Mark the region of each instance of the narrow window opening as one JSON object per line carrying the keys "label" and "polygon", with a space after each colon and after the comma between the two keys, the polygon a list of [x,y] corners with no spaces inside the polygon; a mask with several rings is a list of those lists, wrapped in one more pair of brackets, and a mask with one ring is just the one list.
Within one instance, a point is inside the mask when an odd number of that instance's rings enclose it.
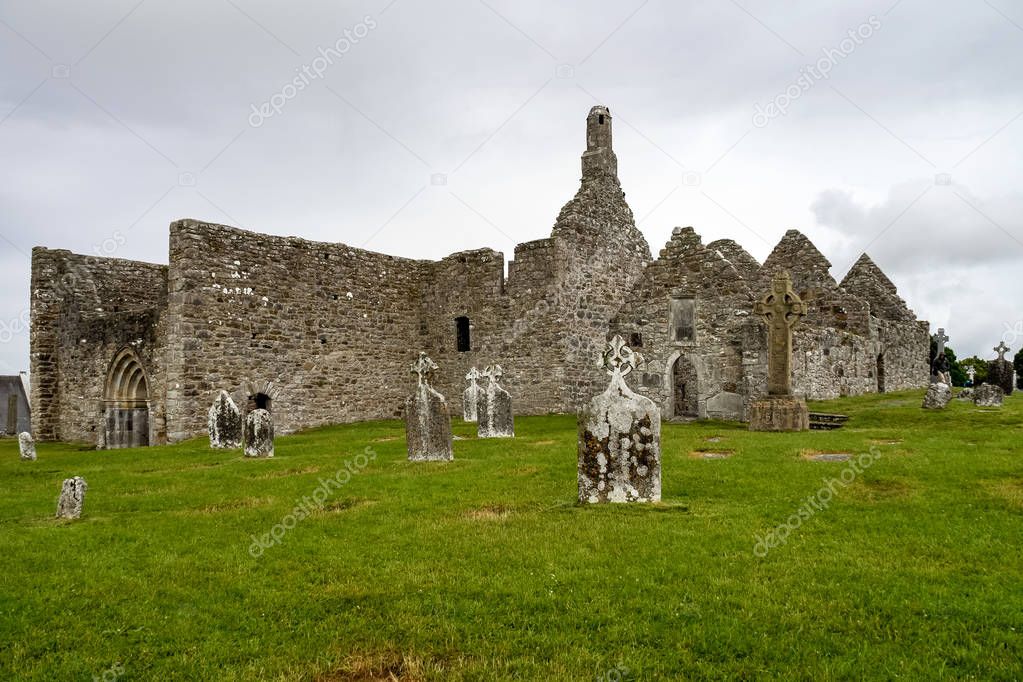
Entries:
{"label": "narrow window opening", "polygon": [[470,321],[468,317],[463,316],[456,318],[456,330],[457,352],[466,352],[471,351]]}
{"label": "narrow window opening", "polygon": [[598,123],[602,126],[605,122],[605,116],[601,113],[598,117]]}
{"label": "narrow window opening", "polygon": [[629,346],[633,348],[641,348],[643,345],[642,333],[635,332],[630,334]]}

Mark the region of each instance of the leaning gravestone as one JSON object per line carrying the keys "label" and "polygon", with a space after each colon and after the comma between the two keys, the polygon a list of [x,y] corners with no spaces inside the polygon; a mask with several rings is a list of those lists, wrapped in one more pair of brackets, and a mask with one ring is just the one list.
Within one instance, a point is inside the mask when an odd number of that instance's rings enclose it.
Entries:
{"label": "leaning gravestone", "polygon": [[486,388],[481,389],[477,402],[478,438],[486,438],[514,437],[514,421],[511,397],[499,384],[499,380],[503,375],[503,371],[500,365],[487,366],[482,374],[488,381]]}
{"label": "leaning gravestone", "polygon": [[1005,394],[999,386],[985,383],[978,387],[974,392],[974,404],[979,407],[1002,407]]}
{"label": "leaning gravestone", "polygon": [[88,487],[85,480],[81,477],[76,476],[63,481],[62,488],[57,508],[56,518],[73,519],[77,519],[81,516],[83,509],[85,494]]}
{"label": "leaning gravestone", "polygon": [[208,427],[210,447],[216,449],[235,449],[241,447],[242,441],[242,421],[241,412],[229,394],[222,389],[218,395],[208,413]]}
{"label": "leaning gravestone", "polygon": [[1005,359],[1005,355],[1011,349],[1002,341],[994,350],[998,354],[998,358],[990,362],[988,366],[988,370],[987,383],[1000,387],[1005,395],[1011,395],[1014,389],[1014,368],[1013,363]]}
{"label": "leaning gravestone", "polygon": [[407,448],[409,461],[453,461],[452,436],[449,407],[444,397],[430,386],[430,376],[439,368],[426,354],[421,352],[417,361],[411,365],[411,372],[417,376],[417,383],[414,393],[407,399],[405,416]]}
{"label": "leaning gravestone", "polygon": [[274,458],[274,426],[271,413],[264,409],[255,409],[248,413],[245,424],[244,445],[244,456],[252,458]]}
{"label": "leaning gravestone", "polygon": [[660,410],[653,401],[632,391],[625,381],[625,376],[642,365],[643,358],[626,345],[620,336],[614,336],[602,357],[603,366],[611,377],[607,390],[594,398],[579,416],[578,435],[578,498],[581,503],[657,502],[661,496],[660,429]]}
{"label": "leaning gravestone", "polygon": [[472,367],[465,377],[469,384],[463,394],[463,421],[468,422],[476,422],[478,417],[477,412],[477,402],[481,390],[477,380],[482,376],[476,367]]}
{"label": "leaning gravestone", "polygon": [[952,398],[952,391],[950,386],[945,383],[940,382],[930,384],[924,399],[922,407],[925,409],[942,409],[946,408]]}
{"label": "leaning gravestone", "polygon": [[749,430],[754,431],[773,431],[777,432],[806,431],[810,429],[809,411],[804,399],[794,395],[792,391],[792,363],[793,329],[807,313],[807,306],[793,291],[789,272],[782,272],[773,277],[771,293],[755,305],[755,313],[763,318],[768,325],[769,339],[769,368],[768,395],[751,403]]}
{"label": "leaning gravestone", "polygon": [[35,461],[37,458],[35,443],[31,435],[27,432],[23,432],[18,435],[20,459],[24,461]]}

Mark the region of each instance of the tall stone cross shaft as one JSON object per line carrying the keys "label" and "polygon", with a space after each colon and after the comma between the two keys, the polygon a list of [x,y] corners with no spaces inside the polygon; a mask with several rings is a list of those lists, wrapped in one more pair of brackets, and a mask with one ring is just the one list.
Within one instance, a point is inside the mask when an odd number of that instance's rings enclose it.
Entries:
{"label": "tall stone cross shaft", "polygon": [[794,327],[807,312],[807,305],[793,292],[791,279],[788,272],[781,272],[773,278],[772,291],[761,301],[756,304],[754,312],[764,318],[769,327],[769,369],[768,394],[774,396],[786,396],[792,394],[792,333]]}
{"label": "tall stone cross shaft", "polygon": [[1009,352],[1010,349],[1003,340],[999,345],[999,346],[994,348],[994,350],[998,355],[998,361],[1005,361],[1005,354]]}

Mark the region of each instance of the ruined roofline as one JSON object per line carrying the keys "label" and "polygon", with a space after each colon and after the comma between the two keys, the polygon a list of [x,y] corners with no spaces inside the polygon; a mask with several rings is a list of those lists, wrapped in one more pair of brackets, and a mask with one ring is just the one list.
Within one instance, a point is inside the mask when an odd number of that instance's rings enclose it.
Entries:
{"label": "ruined roofline", "polygon": [[66,249],[53,249],[42,246],[35,246],[32,250],[33,260],[37,257],[57,257],[67,261],[69,258],[82,259],[91,259],[95,261],[114,262],[126,264],[139,265],[166,270],[168,266],[167,264],[108,256],[76,253]]}

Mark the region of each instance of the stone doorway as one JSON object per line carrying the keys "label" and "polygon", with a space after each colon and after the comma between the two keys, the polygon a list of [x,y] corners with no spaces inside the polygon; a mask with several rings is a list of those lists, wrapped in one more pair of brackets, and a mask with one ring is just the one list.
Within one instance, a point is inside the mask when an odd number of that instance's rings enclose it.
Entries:
{"label": "stone doorway", "polygon": [[149,446],[150,441],[149,396],[148,382],[140,361],[131,349],[124,349],[117,354],[111,364],[106,379],[104,403],[104,422],[103,426],[104,444],[107,449],[114,449]]}
{"label": "stone doorway", "polygon": [[676,418],[695,418],[699,417],[698,398],[698,378],[695,366],[689,358],[684,355],[680,355],[673,365],[672,374],[673,405],[672,416]]}
{"label": "stone doorway", "polygon": [[885,380],[885,363],[883,354],[879,354],[877,358],[876,376],[878,393],[886,393]]}

